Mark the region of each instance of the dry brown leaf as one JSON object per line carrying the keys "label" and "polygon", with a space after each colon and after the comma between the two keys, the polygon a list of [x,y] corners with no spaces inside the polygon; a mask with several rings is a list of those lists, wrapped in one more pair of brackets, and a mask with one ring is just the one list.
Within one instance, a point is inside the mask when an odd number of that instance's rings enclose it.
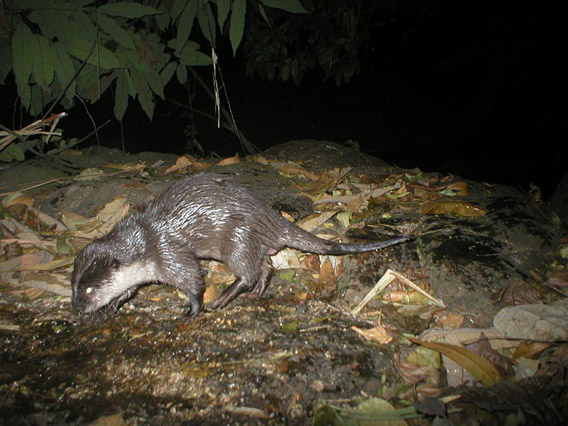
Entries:
{"label": "dry brown leaf", "polygon": [[40,264],[48,262],[52,260],[54,256],[49,252],[45,250],[38,250],[37,252],[24,254],[21,256],[10,259],[6,261],[0,262],[0,271],[3,272],[10,271],[35,270]]}
{"label": "dry brown leaf", "polygon": [[192,160],[185,156],[181,156],[176,159],[175,165],[171,166],[164,171],[164,174],[170,174],[178,171],[192,166],[193,162]]}
{"label": "dry brown leaf", "polygon": [[307,182],[294,182],[294,186],[299,190],[305,195],[311,198],[315,195],[324,193],[328,190],[335,186],[339,178],[340,178],[335,171],[327,171],[318,176],[316,180],[310,180]]}
{"label": "dry brown leaf", "polygon": [[105,174],[101,169],[95,168],[90,168],[82,170],[79,174],[73,176],[73,180],[80,181],[84,181],[97,180],[105,176]]}
{"label": "dry brown leaf", "polygon": [[208,266],[204,269],[207,270],[207,281],[212,283],[226,285],[230,284],[235,281],[235,276],[226,264],[217,261],[211,260],[202,262]]}
{"label": "dry brown leaf", "polygon": [[62,296],[71,297],[71,290],[68,284],[60,280],[54,275],[48,273],[34,272],[26,275],[24,280],[20,282],[21,285],[26,287],[38,289]]}
{"label": "dry brown leaf", "polygon": [[240,162],[240,158],[238,154],[238,153],[234,155],[236,156],[226,158],[222,160],[217,163],[218,166],[224,166],[234,164],[236,164]]}
{"label": "dry brown leaf", "polygon": [[202,162],[193,157],[188,155],[184,155],[177,158],[175,164],[167,169],[163,174],[169,174],[185,169],[189,169],[194,172],[201,171],[207,169],[212,166],[207,163]]}
{"label": "dry brown leaf", "polygon": [[537,359],[539,354],[546,349],[552,345],[550,343],[542,342],[535,342],[527,343],[521,342],[517,348],[516,348],[514,353],[512,357],[513,360],[516,360],[520,358],[533,359]]}
{"label": "dry brown leaf", "polygon": [[402,186],[402,182],[399,181],[392,185],[390,185],[385,187],[381,187],[374,189],[370,192],[370,198],[378,198],[383,195],[399,190]]}
{"label": "dry brown leaf", "polygon": [[207,286],[207,287],[203,295],[203,303],[205,304],[209,304],[213,302],[221,293],[221,292],[215,284],[214,284]]}
{"label": "dry brown leaf", "polygon": [[422,382],[430,386],[437,387],[440,385],[440,371],[431,365],[426,365],[422,366],[414,362],[403,360],[397,355],[395,355],[394,360],[395,364],[398,368],[399,372],[405,383],[415,385]]}
{"label": "dry brown leaf", "polygon": [[458,182],[455,182],[448,185],[443,189],[447,189],[452,190],[459,196],[467,196],[469,193],[469,188],[467,183],[462,181]]}
{"label": "dry brown leaf", "polygon": [[102,224],[98,230],[101,236],[106,234],[111,231],[118,222],[128,214],[130,207],[130,203],[128,203],[126,197],[121,195],[115,198],[105,205],[101,211],[97,214],[97,218]]}
{"label": "dry brown leaf", "polygon": [[320,269],[320,256],[316,254],[309,254],[303,259],[301,263],[308,269],[312,270],[317,271]]}
{"label": "dry brown leaf", "polygon": [[295,286],[292,286],[292,291],[294,295],[298,300],[303,301],[307,300],[310,296],[310,293],[307,291],[302,290],[299,288]]}
{"label": "dry brown leaf", "polygon": [[302,269],[303,267],[298,258],[301,255],[299,251],[287,248],[279,251],[276,255],[270,256],[274,269],[278,270],[287,269]]}
{"label": "dry brown leaf", "polygon": [[127,424],[123,418],[121,412],[116,414],[107,416],[100,417],[90,424],[90,426],[126,426]]}
{"label": "dry brown leaf", "polygon": [[489,339],[482,333],[480,339],[475,340],[475,341],[464,345],[465,348],[479,355],[493,365],[500,375],[502,377],[508,378],[513,376],[514,374],[512,363],[510,358],[498,352],[492,348]]}
{"label": "dry brown leaf", "polygon": [[351,329],[355,331],[368,340],[374,340],[382,344],[387,344],[391,343],[394,339],[390,333],[381,325],[378,325],[370,329],[361,329],[355,326],[352,326]]}
{"label": "dry brown leaf", "polygon": [[146,167],[146,163],[144,162],[140,162],[138,163],[108,163],[104,166],[106,167],[125,171],[141,171],[145,169]]}
{"label": "dry brown leaf", "polygon": [[284,211],[281,211],[280,214],[286,219],[291,222],[295,222],[295,219],[288,213]]}
{"label": "dry brown leaf", "polygon": [[318,176],[314,174],[309,172],[299,165],[294,163],[286,163],[277,168],[280,173],[291,176],[299,176],[297,175],[303,176],[313,181],[317,181]]}
{"label": "dry brown leaf", "polygon": [[440,202],[435,202],[424,204],[421,209],[422,214],[434,215],[441,214],[453,214],[466,217],[484,216],[487,213],[482,209],[467,203],[456,201],[438,201]]}
{"label": "dry brown leaf", "polygon": [[342,204],[346,210],[351,212],[358,213],[362,211],[368,207],[368,199],[370,195],[369,192],[355,194],[335,196],[323,197],[319,200],[314,203],[317,204],[325,204],[335,203]]}
{"label": "dry brown leaf", "polygon": [[64,266],[68,266],[72,264],[74,260],[74,256],[71,256],[63,258],[57,260],[53,260],[49,262],[46,262],[35,265],[23,265],[17,270],[22,271],[50,271]]}
{"label": "dry brown leaf", "polygon": [[464,320],[464,316],[460,314],[448,312],[444,312],[437,317],[437,323],[444,329],[449,330],[456,329],[462,326]]}
{"label": "dry brown leaf", "polygon": [[20,204],[30,207],[33,203],[33,199],[28,195],[20,193],[14,193],[4,198],[2,203],[6,208],[9,207]]}
{"label": "dry brown leaf", "polygon": [[335,271],[331,261],[330,260],[329,256],[326,256],[320,267],[319,271],[318,284],[326,288],[333,287],[334,292],[335,291],[337,276],[335,275]]}
{"label": "dry brown leaf", "polygon": [[259,154],[254,156],[253,157],[253,161],[254,161],[262,165],[268,166],[271,163],[265,157]]}
{"label": "dry brown leaf", "polygon": [[327,211],[325,212],[311,215],[301,220],[298,224],[301,228],[309,232],[313,231],[338,213],[334,211]]}
{"label": "dry brown leaf", "polygon": [[412,400],[416,399],[419,401],[424,401],[427,397],[436,398],[442,395],[442,391],[440,387],[435,386],[426,384],[419,384],[414,387],[396,396],[404,400]]}
{"label": "dry brown leaf", "polygon": [[29,207],[29,210],[32,211],[42,224],[44,224],[52,230],[59,232],[63,232],[66,228],[64,224],[57,220],[38,210],[32,207]]}
{"label": "dry brown leaf", "polygon": [[0,220],[0,225],[4,226],[8,231],[13,233],[18,239],[22,240],[37,241],[41,241],[42,237],[37,233],[26,225],[19,222],[12,218],[8,217]]}
{"label": "dry brown leaf", "polygon": [[410,337],[406,337],[412,342],[437,351],[453,360],[469,372],[486,386],[491,386],[501,379],[500,374],[491,363],[476,353],[459,346],[441,343],[429,342]]}
{"label": "dry brown leaf", "polygon": [[33,301],[41,299],[47,295],[47,291],[37,288],[21,288],[17,289],[10,290],[7,292],[15,296],[27,299]]}

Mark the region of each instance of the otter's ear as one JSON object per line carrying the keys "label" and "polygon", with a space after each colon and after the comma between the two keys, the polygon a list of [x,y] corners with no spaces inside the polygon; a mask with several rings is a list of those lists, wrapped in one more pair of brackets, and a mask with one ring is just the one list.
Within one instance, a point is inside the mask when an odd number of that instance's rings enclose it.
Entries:
{"label": "otter's ear", "polygon": [[110,266],[112,269],[118,269],[121,265],[121,261],[119,259],[115,258],[114,257],[111,261]]}

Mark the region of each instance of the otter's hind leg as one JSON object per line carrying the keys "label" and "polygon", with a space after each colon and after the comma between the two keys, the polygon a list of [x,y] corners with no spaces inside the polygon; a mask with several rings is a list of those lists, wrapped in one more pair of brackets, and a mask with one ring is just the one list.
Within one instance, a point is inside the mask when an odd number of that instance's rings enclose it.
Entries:
{"label": "otter's hind leg", "polygon": [[238,266],[228,265],[237,277],[233,283],[223,291],[223,293],[214,300],[210,306],[214,309],[224,307],[238,296],[241,295],[245,296],[250,295],[256,297],[260,297],[266,289],[273,269],[269,256],[263,256],[260,260],[262,264],[253,269],[255,273],[251,273],[252,270],[244,271],[240,271]]}
{"label": "otter's hind leg", "polygon": [[273,272],[273,266],[271,260],[269,256],[264,256],[261,268],[261,273],[257,281],[254,285],[251,291],[247,293],[243,293],[244,296],[249,295],[253,296],[258,297],[262,296],[269,284],[271,276]]}

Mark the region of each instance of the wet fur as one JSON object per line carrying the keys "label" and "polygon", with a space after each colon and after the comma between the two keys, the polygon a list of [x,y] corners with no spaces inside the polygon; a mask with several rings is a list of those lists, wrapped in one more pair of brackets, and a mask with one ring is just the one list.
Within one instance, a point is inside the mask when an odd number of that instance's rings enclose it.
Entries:
{"label": "wet fur", "polygon": [[249,189],[226,176],[204,173],[185,178],[175,183],[153,200],[144,211],[122,220],[110,233],[86,246],[77,256],[72,276],[73,306],[78,312],[90,314],[106,307],[117,309],[134,294],[138,287],[145,283],[156,282],[176,287],[188,294],[190,305],[188,315],[195,316],[201,311],[204,285],[198,259],[214,259],[226,263],[237,278],[212,304],[213,308],[223,307],[240,294],[246,293],[260,296],[266,289],[272,271],[271,256],[287,246],[311,253],[338,255],[371,251],[409,240],[411,237],[400,237],[373,244],[342,244],[321,239],[291,223],[254,195]]}

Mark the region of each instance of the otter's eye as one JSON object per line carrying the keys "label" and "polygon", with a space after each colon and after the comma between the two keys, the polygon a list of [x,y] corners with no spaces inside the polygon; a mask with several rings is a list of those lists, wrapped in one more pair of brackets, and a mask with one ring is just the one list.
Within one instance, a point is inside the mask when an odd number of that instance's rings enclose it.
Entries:
{"label": "otter's eye", "polygon": [[85,293],[88,294],[92,293],[94,290],[94,288],[92,287],[88,287],[87,289],[86,287]]}

